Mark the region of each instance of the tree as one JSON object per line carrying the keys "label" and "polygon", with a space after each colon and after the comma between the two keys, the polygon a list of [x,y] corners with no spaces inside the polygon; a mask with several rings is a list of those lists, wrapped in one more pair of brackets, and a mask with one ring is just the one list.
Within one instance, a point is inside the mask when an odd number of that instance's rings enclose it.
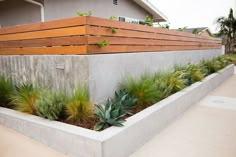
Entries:
{"label": "tree", "polygon": [[178,31],[183,32],[187,27],[188,26],[184,26],[186,27],[178,28]]}
{"label": "tree", "polygon": [[219,17],[217,20],[218,27],[220,28],[218,35],[221,36],[225,37],[224,38],[223,40],[225,41],[226,47],[226,53],[233,53],[234,49],[234,45],[236,44],[236,19],[233,15],[233,11],[231,7],[228,17]]}
{"label": "tree", "polygon": [[199,34],[201,31],[200,30],[196,28],[196,30],[195,28],[192,32],[192,34]]}

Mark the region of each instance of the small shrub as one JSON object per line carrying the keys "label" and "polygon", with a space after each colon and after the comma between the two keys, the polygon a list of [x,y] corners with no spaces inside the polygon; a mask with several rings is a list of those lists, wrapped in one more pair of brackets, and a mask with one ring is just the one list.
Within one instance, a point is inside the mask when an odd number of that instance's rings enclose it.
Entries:
{"label": "small shrub", "polygon": [[145,20],[146,25],[151,26],[153,26],[154,20],[155,19],[151,16],[147,16],[149,15],[146,16],[144,22]]}
{"label": "small shrub", "polygon": [[120,127],[124,125],[122,123],[126,121],[122,119],[125,115],[126,114],[122,112],[121,108],[117,106],[114,102],[108,99],[106,104],[104,105],[106,106],[101,105],[97,105],[96,108],[95,112],[98,118],[99,118],[99,122],[95,125],[94,130],[100,131],[98,130],[103,130],[111,126],[116,126]]}
{"label": "small shrub", "polygon": [[111,28],[112,32],[113,33],[117,33],[117,30],[115,28]]}
{"label": "small shrub", "polygon": [[32,84],[28,83],[24,83],[19,86],[16,86],[16,90],[15,91],[11,96],[10,99],[11,97],[12,102],[15,106],[15,108],[16,110],[30,114],[36,114],[35,103],[38,97],[39,92],[37,88],[35,88]]}
{"label": "small shrub", "polygon": [[110,16],[109,19],[112,20],[117,20],[119,18],[116,16]]}
{"label": "small shrub", "polygon": [[1,76],[0,77],[0,106],[6,107],[10,107],[10,101],[11,103],[10,95],[13,94],[14,90],[14,86],[11,80],[6,78],[7,77]]}
{"label": "small shrub", "polygon": [[93,106],[91,102],[90,101],[89,93],[87,87],[85,86],[79,86],[76,90],[73,96],[69,102],[66,106],[66,112],[68,116],[68,118],[67,119],[72,121],[74,122],[85,121],[91,118],[93,118],[94,114]]}
{"label": "small shrub", "polygon": [[100,42],[96,44],[101,48],[105,46],[109,45],[109,41],[107,40],[103,40]]}
{"label": "small shrub", "polygon": [[145,107],[146,107],[154,103],[159,99],[156,90],[155,82],[153,78],[147,78],[135,79],[131,77],[130,77],[122,83],[120,85],[120,89],[124,89],[127,90],[128,94],[129,94],[134,97],[137,98],[137,106],[142,108]]}
{"label": "small shrub", "polygon": [[37,112],[38,115],[45,118],[52,120],[57,120],[61,117],[62,117],[64,109],[65,109],[66,99],[67,101],[66,96],[60,93],[56,93],[47,91],[43,91],[45,92],[42,92],[37,100],[35,105]]}
{"label": "small shrub", "polygon": [[91,16],[92,14],[92,12],[91,11],[87,12],[79,12],[79,10],[76,14],[79,16]]}

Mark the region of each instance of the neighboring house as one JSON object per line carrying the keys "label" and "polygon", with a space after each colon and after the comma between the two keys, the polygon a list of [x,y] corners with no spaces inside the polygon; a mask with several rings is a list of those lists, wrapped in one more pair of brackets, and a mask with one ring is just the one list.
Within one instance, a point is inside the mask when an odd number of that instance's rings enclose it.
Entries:
{"label": "neighboring house", "polygon": [[192,34],[197,34],[210,37],[212,36],[212,34],[208,28],[206,27],[199,27],[195,28],[187,28],[183,29],[183,32],[194,33]]}
{"label": "neighboring house", "polygon": [[93,16],[108,18],[111,16],[117,16],[128,17],[136,19],[143,20],[146,15],[153,16],[155,20],[159,22],[168,20],[154,5],[153,5],[147,0],[0,0],[0,26],[4,27],[25,24],[38,22],[43,21],[47,21],[66,18],[72,17],[76,16],[76,11],[86,12],[91,11],[93,14]]}

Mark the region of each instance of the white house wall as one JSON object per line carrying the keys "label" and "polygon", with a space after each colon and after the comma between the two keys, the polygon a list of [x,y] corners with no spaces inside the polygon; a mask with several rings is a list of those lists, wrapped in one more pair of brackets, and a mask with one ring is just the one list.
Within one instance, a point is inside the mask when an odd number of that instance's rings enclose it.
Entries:
{"label": "white house wall", "polygon": [[30,3],[26,2],[22,0],[5,0],[7,1],[0,2],[0,23],[1,27],[5,27],[19,25],[32,23],[39,22],[41,21],[40,12],[40,7]]}
{"label": "white house wall", "polygon": [[94,16],[99,17],[108,18],[111,16],[122,16],[134,18],[139,19],[144,19],[146,15],[149,15],[149,13],[137,4],[131,0],[116,0],[118,1],[118,5],[114,5],[112,0],[44,0],[45,10],[45,17],[46,21],[58,19],[67,18],[77,16],[76,13],[78,11],[85,12],[92,11],[93,15]]}

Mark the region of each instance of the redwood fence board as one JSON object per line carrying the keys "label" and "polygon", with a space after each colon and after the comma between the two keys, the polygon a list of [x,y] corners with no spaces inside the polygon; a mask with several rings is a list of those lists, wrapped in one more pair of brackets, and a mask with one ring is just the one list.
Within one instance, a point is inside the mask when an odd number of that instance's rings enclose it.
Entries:
{"label": "redwood fence board", "polygon": [[4,49],[0,49],[0,55],[54,55],[58,54],[58,55],[75,54],[87,54],[87,50],[86,46],[65,46],[61,47],[49,47],[31,48],[18,48]]}
{"label": "redwood fence board", "polygon": [[[101,18],[95,17],[87,17],[87,24],[97,26],[107,27],[114,28],[130,30],[140,31],[147,32],[156,33],[165,34],[188,37],[204,39],[205,38],[209,39],[208,38],[208,37],[201,36],[189,33],[176,31],[174,30],[169,30],[162,28],[156,28],[148,26],[141,25],[129,23],[121,22],[118,21]],[[214,38],[210,38],[213,40],[220,41],[221,39]]]}
{"label": "redwood fence board", "polygon": [[81,35],[85,35],[86,29],[85,31],[85,26],[80,26],[78,27],[73,27],[63,28],[47,30],[38,31],[22,33],[13,34],[3,35],[0,36],[0,41],[20,40],[29,39],[47,38],[52,37],[61,37],[66,36]]}
{"label": "redwood fence board", "polygon": [[[221,39],[219,39],[197,35],[189,33],[146,26],[122,22],[100,18],[94,17],[76,17],[72,18],[59,20],[25,25],[0,29],[0,55],[12,55],[16,54],[25,55],[59,54],[76,54],[80,55],[89,54],[114,53],[160,51],[196,50],[207,49],[217,49],[221,48]],[[109,45],[101,47],[97,45],[104,40],[108,40]],[[112,28],[117,31],[112,32]]]}
{"label": "redwood fence board", "polygon": [[115,53],[120,53],[133,52],[137,52],[154,51],[171,51],[188,50],[195,50],[212,49],[217,49],[221,47],[219,46],[205,46],[201,47],[197,46],[116,46],[111,45],[104,47],[100,48],[96,46],[88,46],[88,54],[92,54]]}
{"label": "redwood fence board", "polygon": [[86,36],[74,36],[70,37],[64,37],[52,38],[34,39],[25,40],[9,41],[4,41],[0,42],[0,48],[7,48],[30,47],[35,47],[52,46],[60,46],[77,45],[86,45],[88,41]]}
{"label": "redwood fence board", "polygon": [[88,39],[88,44],[94,44],[94,45],[104,40],[108,40],[110,45],[167,45],[165,46],[172,45],[200,45],[217,45],[217,43],[207,43],[202,41],[196,42],[189,41],[171,40],[165,40],[151,39],[147,39],[129,38],[115,37],[93,36],[89,36]]}
{"label": "redwood fence board", "polygon": [[50,21],[46,22],[42,22],[38,23],[24,25],[9,27],[5,28],[1,28],[0,31],[0,35],[7,34],[12,34],[17,33],[28,32],[44,30],[60,28],[69,27],[84,25],[86,24],[86,17],[77,17],[75,18],[71,18],[59,20]]}

